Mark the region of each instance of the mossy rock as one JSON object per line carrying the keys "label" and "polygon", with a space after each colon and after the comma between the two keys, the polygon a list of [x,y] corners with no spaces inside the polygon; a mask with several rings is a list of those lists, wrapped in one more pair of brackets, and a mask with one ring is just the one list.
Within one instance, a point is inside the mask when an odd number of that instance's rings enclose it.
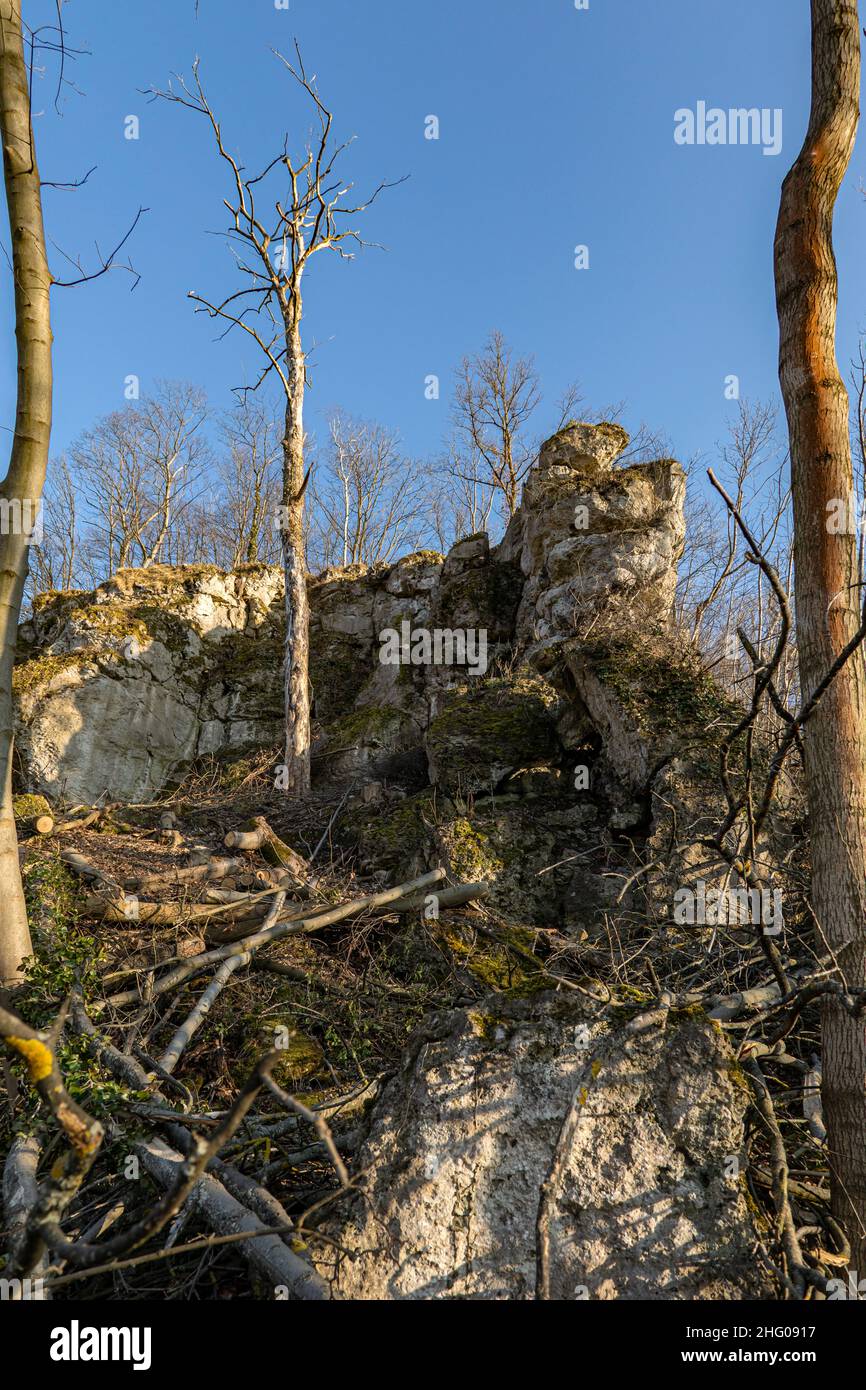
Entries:
{"label": "mossy rock", "polygon": [[324,742],[317,751],[316,769],[329,777],[357,777],[363,774],[376,775],[377,769],[416,748],[420,756],[420,735],[416,723],[407,712],[391,706],[365,706],[341,717],[328,726]]}
{"label": "mossy rock", "polygon": [[32,608],[34,613],[40,613],[48,609],[59,606],[65,601],[84,596],[89,591],[83,590],[71,589],[69,590],[47,590],[35,595],[32,601]]}
{"label": "mossy rock", "polygon": [[498,880],[505,867],[505,862],[484,827],[463,816],[458,816],[440,827],[439,836],[447,854],[452,875],[455,880],[473,882]]}
{"label": "mossy rock", "polygon": [[319,626],[311,625],[310,638],[309,671],[317,719],[326,724],[351,712],[361,684],[368,677],[370,660],[368,651],[356,638],[327,630]]}
{"label": "mossy rock", "polygon": [[553,715],[556,697],[543,678],[525,674],[512,678],[494,678],[466,684],[453,692],[427,730],[426,745],[433,782],[451,795],[491,791],[520,769],[545,765],[560,756]]}
{"label": "mossy rock", "polygon": [[542,962],[534,953],[535,934],[531,930],[519,927],[498,929],[499,940],[476,933],[470,924],[451,919],[437,924],[432,933],[441,946],[450,953],[456,964],[461,967],[488,992],[506,993],[512,997],[523,997],[551,988],[551,980]]}
{"label": "mossy rock", "polygon": [[436,822],[440,815],[453,814],[453,807],[441,797],[437,799],[431,791],[426,790],[402,800],[394,807],[385,811],[377,808],[358,812],[344,819],[342,837],[357,849],[362,864],[403,877],[427,869],[437,855]]}
{"label": "mossy rock", "polygon": [[451,576],[445,575],[441,581],[435,620],[438,625],[448,628],[474,628],[486,631],[488,643],[508,642],[513,636],[516,615],[525,581],[519,569],[509,564],[491,562]]}
{"label": "mossy rock", "polygon": [[290,1017],[280,1017],[258,1022],[251,1036],[241,1049],[238,1057],[248,1072],[264,1053],[275,1049],[280,1058],[271,1073],[278,1084],[293,1087],[299,1083],[319,1076],[325,1071],[324,1051],[317,1041],[299,1029]]}
{"label": "mossy rock", "polygon": [[234,632],[225,635],[220,639],[214,674],[228,683],[264,678],[274,685],[275,689],[282,691],[284,656],[284,643],[282,634],[269,623],[254,633]]}
{"label": "mossy rock", "polygon": [[655,634],[655,641],[643,640],[639,644],[624,636],[581,643],[580,656],[596,677],[613,691],[640,731],[646,734],[660,728],[676,731],[683,739],[712,737],[708,731],[731,727],[744,712],[722,692],[697,655],[681,650],[671,650],[671,635]]}
{"label": "mossy rock", "polygon": [[128,637],[134,637],[142,646],[151,640],[153,635],[146,622],[131,608],[114,604],[99,604],[94,601],[72,608],[64,614],[65,621],[98,633],[103,636],[121,641]]}
{"label": "mossy rock", "polygon": [[53,680],[67,672],[73,675],[84,671],[89,663],[95,670],[95,660],[104,653],[84,650],[53,655],[47,654],[38,656],[16,665],[13,671],[13,695],[16,699],[41,693]]}

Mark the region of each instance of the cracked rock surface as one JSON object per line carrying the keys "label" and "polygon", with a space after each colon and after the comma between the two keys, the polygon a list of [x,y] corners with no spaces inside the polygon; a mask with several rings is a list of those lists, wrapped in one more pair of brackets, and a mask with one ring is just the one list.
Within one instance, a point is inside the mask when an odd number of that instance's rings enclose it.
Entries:
{"label": "cracked rock surface", "polygon": [[[647,1013],[623,1020],[586,1000],[547,994],[513,1002],[497,995],[469,1009],[435,1015],[410,1048],[402,1072],[390,1082],[372,1113],[370,1133],[358,1159],[358,1171],[368,1171],[367,1190],[347,1216],[323,1227],[345,1253],[318,1257],[339,1297],[353,1299],[534,1299],[539,1194],[565,1133],[562,1172],[553,1185],[549,1213],[551,1298],[556,1299],[747,1299],[768,1296],[757,1248],[761,1236],[736,1168],[742,1142],[747,1090],[719,1028],[701,1016]],[[575,1121],[571,1135],[563,1127],[570,1114]]]}

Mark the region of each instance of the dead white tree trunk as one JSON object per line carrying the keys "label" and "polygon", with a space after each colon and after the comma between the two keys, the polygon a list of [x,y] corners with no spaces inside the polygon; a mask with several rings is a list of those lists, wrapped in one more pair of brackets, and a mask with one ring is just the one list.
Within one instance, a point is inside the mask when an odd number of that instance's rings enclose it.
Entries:
{"label": "dead white tree trunk", "polygon": [[[386,185],[380,185],[366,204],[347,206],[344,201],[349,190],[335,174],[336,161],[346,147],[332,140],[332,116],[319,97],[313,80],[308,78],[297,44],[294,63],[276,54],[314,106],[315,131],[302,156],[290,154],[288,135],[257,176],[247,177],[243,163],[227,149],[221,126],[207,97],[195,63],[192,85],[154,93],[207,117],[218,152],[228,169],[231,192],[224,202],[230,213],[229,239],[240,271],[242,287],[216,303],[194,293],[190,296],[204,312],[253,337],[265,361],[254,391],[274,374],[286,402],[281,503],[279,518],[285,580],[285,763],[275,783],[280,790],[304,798],[310,790],[310,695],[308,669],[308,611],[304,505],[310,470],[305,466],[304,400],[307,383],[307,362],[301,334],[303,276],[314,254],[329,249],[350,260],[347,244],[364,245],[357,230],[339,220],[360,215]],[[269,195],[266,185],[282,179],[282,188]]]}

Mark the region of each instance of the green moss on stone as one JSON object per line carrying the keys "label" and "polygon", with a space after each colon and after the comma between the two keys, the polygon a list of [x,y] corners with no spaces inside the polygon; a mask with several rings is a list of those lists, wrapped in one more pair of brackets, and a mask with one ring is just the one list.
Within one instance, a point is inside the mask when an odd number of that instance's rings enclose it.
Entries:
{"label": "green moss on stone", "polygon": [[683,731],[685,736],[704,734],[709,728],[732,724],[741,716],[741,710],[725,696],[697,658],[682,652],[671,652],[669,637],[666,650],[657,650],[654,643],[634,643],[625,638],[611,638],[582,644],[579,652],[598,679],[611,688],[642,731],[647,732],[660,725]]}
{"label": "green moss on stone", "polygon": [[46,686],[56,677],[65,672],[80,668],[89,661],[94,661],[98,655],[95,650],[70,652],[56,655],[43,655],[35,657],[16,666],[13,672],[13,693],[16,699]]}
{"label": "green moss on stone", "polygon": [[368,675],[369,660],[354,638],[313,626],[310,635],[310,677],[318,718],[326,723],[345,714],[351,710],[361,685]]}
{"label": "green moss on stone", "polygon": [[404,712],[388,706],[379,707],[369,706],[353,711],[332,723],[328,730],[329,747],[335,748],[351,748],[361,744],[375,742],[392,738],[395,729],[409,722],[409,718]]}
{"label": "green moss on stone", "polygon": [[443,808],[443,801],[436,802],[429,789],[407,798],[388,810],[375,809],[357,813],[344,827],[350,841],[355,844],[363,860],[382,870],[404,869],[416,861],[426,862],[434,847],[433,825]]}
{"label": "green moss on stone", "polygon": [[440,828],[440,836],[448,855],[452,875],[456,880],[469,882],[495,880],[504,868],[504,863],[483,828],[464,817],[458,817]]}
{"label": "green moss on stone", "polygon": [[516,769],[523,766],[542,765],[557,755],[557,744],[550,707],[557,697],[542,679],[525,676],[521,679],[491,679],[475,682],[452,694],[443,709],[431,723],[427,735],[427,745],[438,767],[445,772],[446,785],[458,789],[463,785],[479,788],[490,785],[492,769]]}

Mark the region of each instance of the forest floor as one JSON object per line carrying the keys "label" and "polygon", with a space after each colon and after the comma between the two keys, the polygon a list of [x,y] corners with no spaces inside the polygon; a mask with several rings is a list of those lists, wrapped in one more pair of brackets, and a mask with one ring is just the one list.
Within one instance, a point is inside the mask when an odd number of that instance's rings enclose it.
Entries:
{"label": "forest floor", "polygon": [[[35,949],[25,982],[9,1003],[33,1028],[48,1029],[71,997],[110,1048],[100,1053],[72,1008],[55,1051],[67,1091],[106,1131],[98,1153],[64,1215],[64,1230],[77,1242],[121,1238],[167,1197],[144,1164],[130,1162],[154,1136],[211,1135],[229,1123],[216,1172],[235,1194],[247,1183],[250,1208],[271,1227],[276,1221],[284,1248],[305,1259],[317,1238],[316,1222],[353,1189],[366,1112],[382,1084],[404,1061],[413,1033],[436,1010],[468,1005],[494,992],[525,994],[547,989],[582,991],[621,1010],[639,1010],[658,998],[669,948],[654,934],[627,972],[590,944],[577,950],[558,930],[515,927],[480,897],[430,917],[423,908],[424,881],[394,905],[374,901],[397,884],[385,871],[362,872],[339,830],[354,804],[333,787],[300,804],[272,790],[266,755],[227,780],[215,766],[148,806],[106,808],[95,818],[74,813],[50,834],[22,839],[21,856]],[[254,1270],[245,1244],[221,1239],[210,1216],[191,1200],[170,1215],[156,1234],[86,1274],[68,1262],[42,1271],[58,1297],[189,1299],[274,1296],[268,1273]],[[786,1182],[818,1239],[828,1202],[824,1153],[805,1130],[802,1081],[818,1032],[810,1011],[792,1036],[776,1043],[778,1116],[792,1156]],[[63,1153],[63,1139],[27,1084],[23,1065],[3,1059],[9,1102],[0,1107],[0,1147],[8,1155],[16,1133],[36,1133],[43,1163]],[[770,1132],[757,1116],[748,1133],[751,1196],[770,1227],[776,1222]],[[299,857],[290,876],[259,848],[226,848],[225,836],[256,820]],[[277,930],[227,977],[176,1053],[177,1032],[201,1007],[204,988],[256,930]],[[723,1022],[736,1049],[760,1038],[745,1004]],[[259,1060],[268,1053],[277,1058],[242,1119],[234,1114]],[[276,904],[288,926],[280,932],[265,915]],[[340,920],[317,923],[317,916],[348,905]],[[694,983],[701,988],[701,957],[696,946]],[[746,979],[761,975],[758,950]],[[802,1079],[789,1088],[790,1065]]]}

